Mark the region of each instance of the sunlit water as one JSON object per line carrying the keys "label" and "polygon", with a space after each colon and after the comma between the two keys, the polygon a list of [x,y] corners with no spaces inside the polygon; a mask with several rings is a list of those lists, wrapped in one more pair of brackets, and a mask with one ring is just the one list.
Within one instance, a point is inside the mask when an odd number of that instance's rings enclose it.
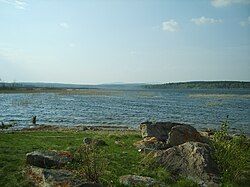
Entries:
{"label": "sunlit water", "polygon": [[114,91],[110,90],[108,94],[58,94],[54,93],[10,94],[0,94],[0,121],[7,123],[12,122],[16,123],[15,128],[29,127],[32,115],[37,115],[37,123],[42,124],[69,125],[77,125],[81,124],[92,125],[125,125],[131,127],[135,127],[142,122],[147,120],[160,121],[168,121],[189,123],[200,129],[203,128],[218,128],[220,124],[228,115],[231,128],[241,130],[246,133],[250,133],[249,127],[250,125],[250,90],[122,90]]}

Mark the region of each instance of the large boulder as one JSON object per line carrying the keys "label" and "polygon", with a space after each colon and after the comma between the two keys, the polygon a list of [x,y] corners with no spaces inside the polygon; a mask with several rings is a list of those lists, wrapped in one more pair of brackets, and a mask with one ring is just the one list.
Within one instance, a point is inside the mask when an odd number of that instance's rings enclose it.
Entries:
{"label": "large boulder", "polygon": [[140,124],[140,128],[141,132],[143,138],[148,137],[154,137],[158,139],[159,140],[166,141],[168,139],[169,133],[172,127],[179,125],[182,125],[178,123],[166,122],[158,122],[152,123],[154,122],[148,122],[148,121]]}
{"label": "large boulder", "polygon": [[166,150],[155,151],[154,154],[155,162],[160,165],[164,167],[165,169],[173,174],[173,176],[180,176],[187,177],[192,179],[198,183],[204,186],[212,184],[213,185],[218,184],[218,169],[216,164],[213,160],[211,156],[211,149],[208,144],[197,142],[186,142],[186,143],[166,149]]}
{"label": "large boulder", "polygon": [[159,183],[159,182],[154,179],[150,177],[139,176],[135,175],[124,175],[119,178],[119,180],[122,185],[131,186],[145,186],[149,187],[158,186],[164,186]]}
{"label": "large boulder", "polygon": [[169,137],[167,141],[167,142],[170,146],[174,146],[182,144],[186,142],[192,141],[199,142],[203,142],[204,140],[198,131],[193,127],[189,125],[177,125],[172,127],[169,133]]}
{"label": "large boulder", "polygon": [[140,125],[141,132],[142,136],[144,139],[135,143],[134,145],[139,149],[148,150],[157,150],[166,149],[170,147],[182,144],[190,141],[201,142],[205,143],[208,142],[207,138],[203,137],[195,128],[190,125],[177,123],[167,122],[158,122],[154,123],[150,122],[145,122]]}
{"label": "large boulder", "polygon": [[53,169],[47,169],[29,166],[26,170],[26,174],[28,179],[33,185],[33,186],[44,187],[63,187],[61,186],[70,187],[100,187],[103,185],[98,184],[90,183],[85,180],[79,178],[73,173],[69,171],[60,169],[57,170]]}
{"label": "large boulder", "polygon": [[66,152],[48,151],[33,151],[35,152],[27,153],[26,156],[26,160],[27,164],[43,168],[60,168],[72,160],[70,153]]}

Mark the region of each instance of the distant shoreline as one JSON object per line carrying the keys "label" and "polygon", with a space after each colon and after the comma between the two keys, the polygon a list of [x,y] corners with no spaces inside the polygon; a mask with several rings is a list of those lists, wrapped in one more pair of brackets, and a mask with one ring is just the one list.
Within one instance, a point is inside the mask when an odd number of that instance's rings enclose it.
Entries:
{"label": "distant shoreline", "polygon": [[84,85],[56,83],[8,83],[0,82],[0,93],[42,93],[64,92],[67,91],[77,91],[96,90],[127,90],[150,89],[250,89],[250,82],[238,81],[194,81],[192,82],[178,82],[174,83],[154,84],[146,84],[140,83],[142,84],[137,83],[133,84],[111,84],[89,85]]}
{"label": "distant shoreline", "polygon": [[184,82],[172,83],[158,84],[154,84],[146,85],[143,87],[150,89],[250,89],[250,82],[236,81],[195,81],[193,82]]}

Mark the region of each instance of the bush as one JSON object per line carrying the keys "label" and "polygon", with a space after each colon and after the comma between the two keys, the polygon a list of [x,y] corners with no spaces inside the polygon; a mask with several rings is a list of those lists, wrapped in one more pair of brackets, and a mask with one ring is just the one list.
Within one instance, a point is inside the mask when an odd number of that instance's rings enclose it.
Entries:
{"label": "bush", "polygon": [[230,136],[228,131],[229,127],[229,124],[227,120],[226,121],[222,123],[221,128],[220,130],[216,132],[213,138],[212,144],[213,144],[214,151],[213,155],[218,165],[222,175],[222,182],[225,183],[235,183],[242,184],[242,185],[250,182],[249,179],[250,178],[249,174],[250,164],[249,166],[250,152],[250,146],[249,148],[250,143],[248,138],[243,135],[237,136]]}
{"label": "bush", "polygon": [[104,174],[105,167],[107,163],[106,159],[103,157],[103,153],[93,144],[88,144],[90,145],[83,144],[85,145],[81,145],[75,154],[74,159],[75,159],[75,163],[77,163],[78,170],[80,174],[84,176],[88,181],[92,182],[99,183],[101,178]]}

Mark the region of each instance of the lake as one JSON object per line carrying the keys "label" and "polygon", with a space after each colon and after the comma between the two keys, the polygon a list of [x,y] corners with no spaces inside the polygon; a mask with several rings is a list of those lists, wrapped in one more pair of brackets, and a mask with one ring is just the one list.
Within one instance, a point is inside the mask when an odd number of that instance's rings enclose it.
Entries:
{"label": "lake", "polygon": [[15,122],[15,128],[29,127],[32,115],[37,115],[37,124],[70,125],[119,125],[132,127],[136,127],[142,122],[147,120],[156,121],[167,121],[188,123],[199,129],[204,128],[219,128],[222,121],[226,119],[227,115],[229,116],[228,120],[232,129],[242,131],[250,135],[249,124],[250,126],[250,90],[242,89],[235,89],[231,90],[223,89],[199,90],[163,90],[141,89],[126,90],[120,89],[96,89],[98,90],[78,91],[70,91],[59,93],[32,93],[0,94],[0,120],[6,123]]}

